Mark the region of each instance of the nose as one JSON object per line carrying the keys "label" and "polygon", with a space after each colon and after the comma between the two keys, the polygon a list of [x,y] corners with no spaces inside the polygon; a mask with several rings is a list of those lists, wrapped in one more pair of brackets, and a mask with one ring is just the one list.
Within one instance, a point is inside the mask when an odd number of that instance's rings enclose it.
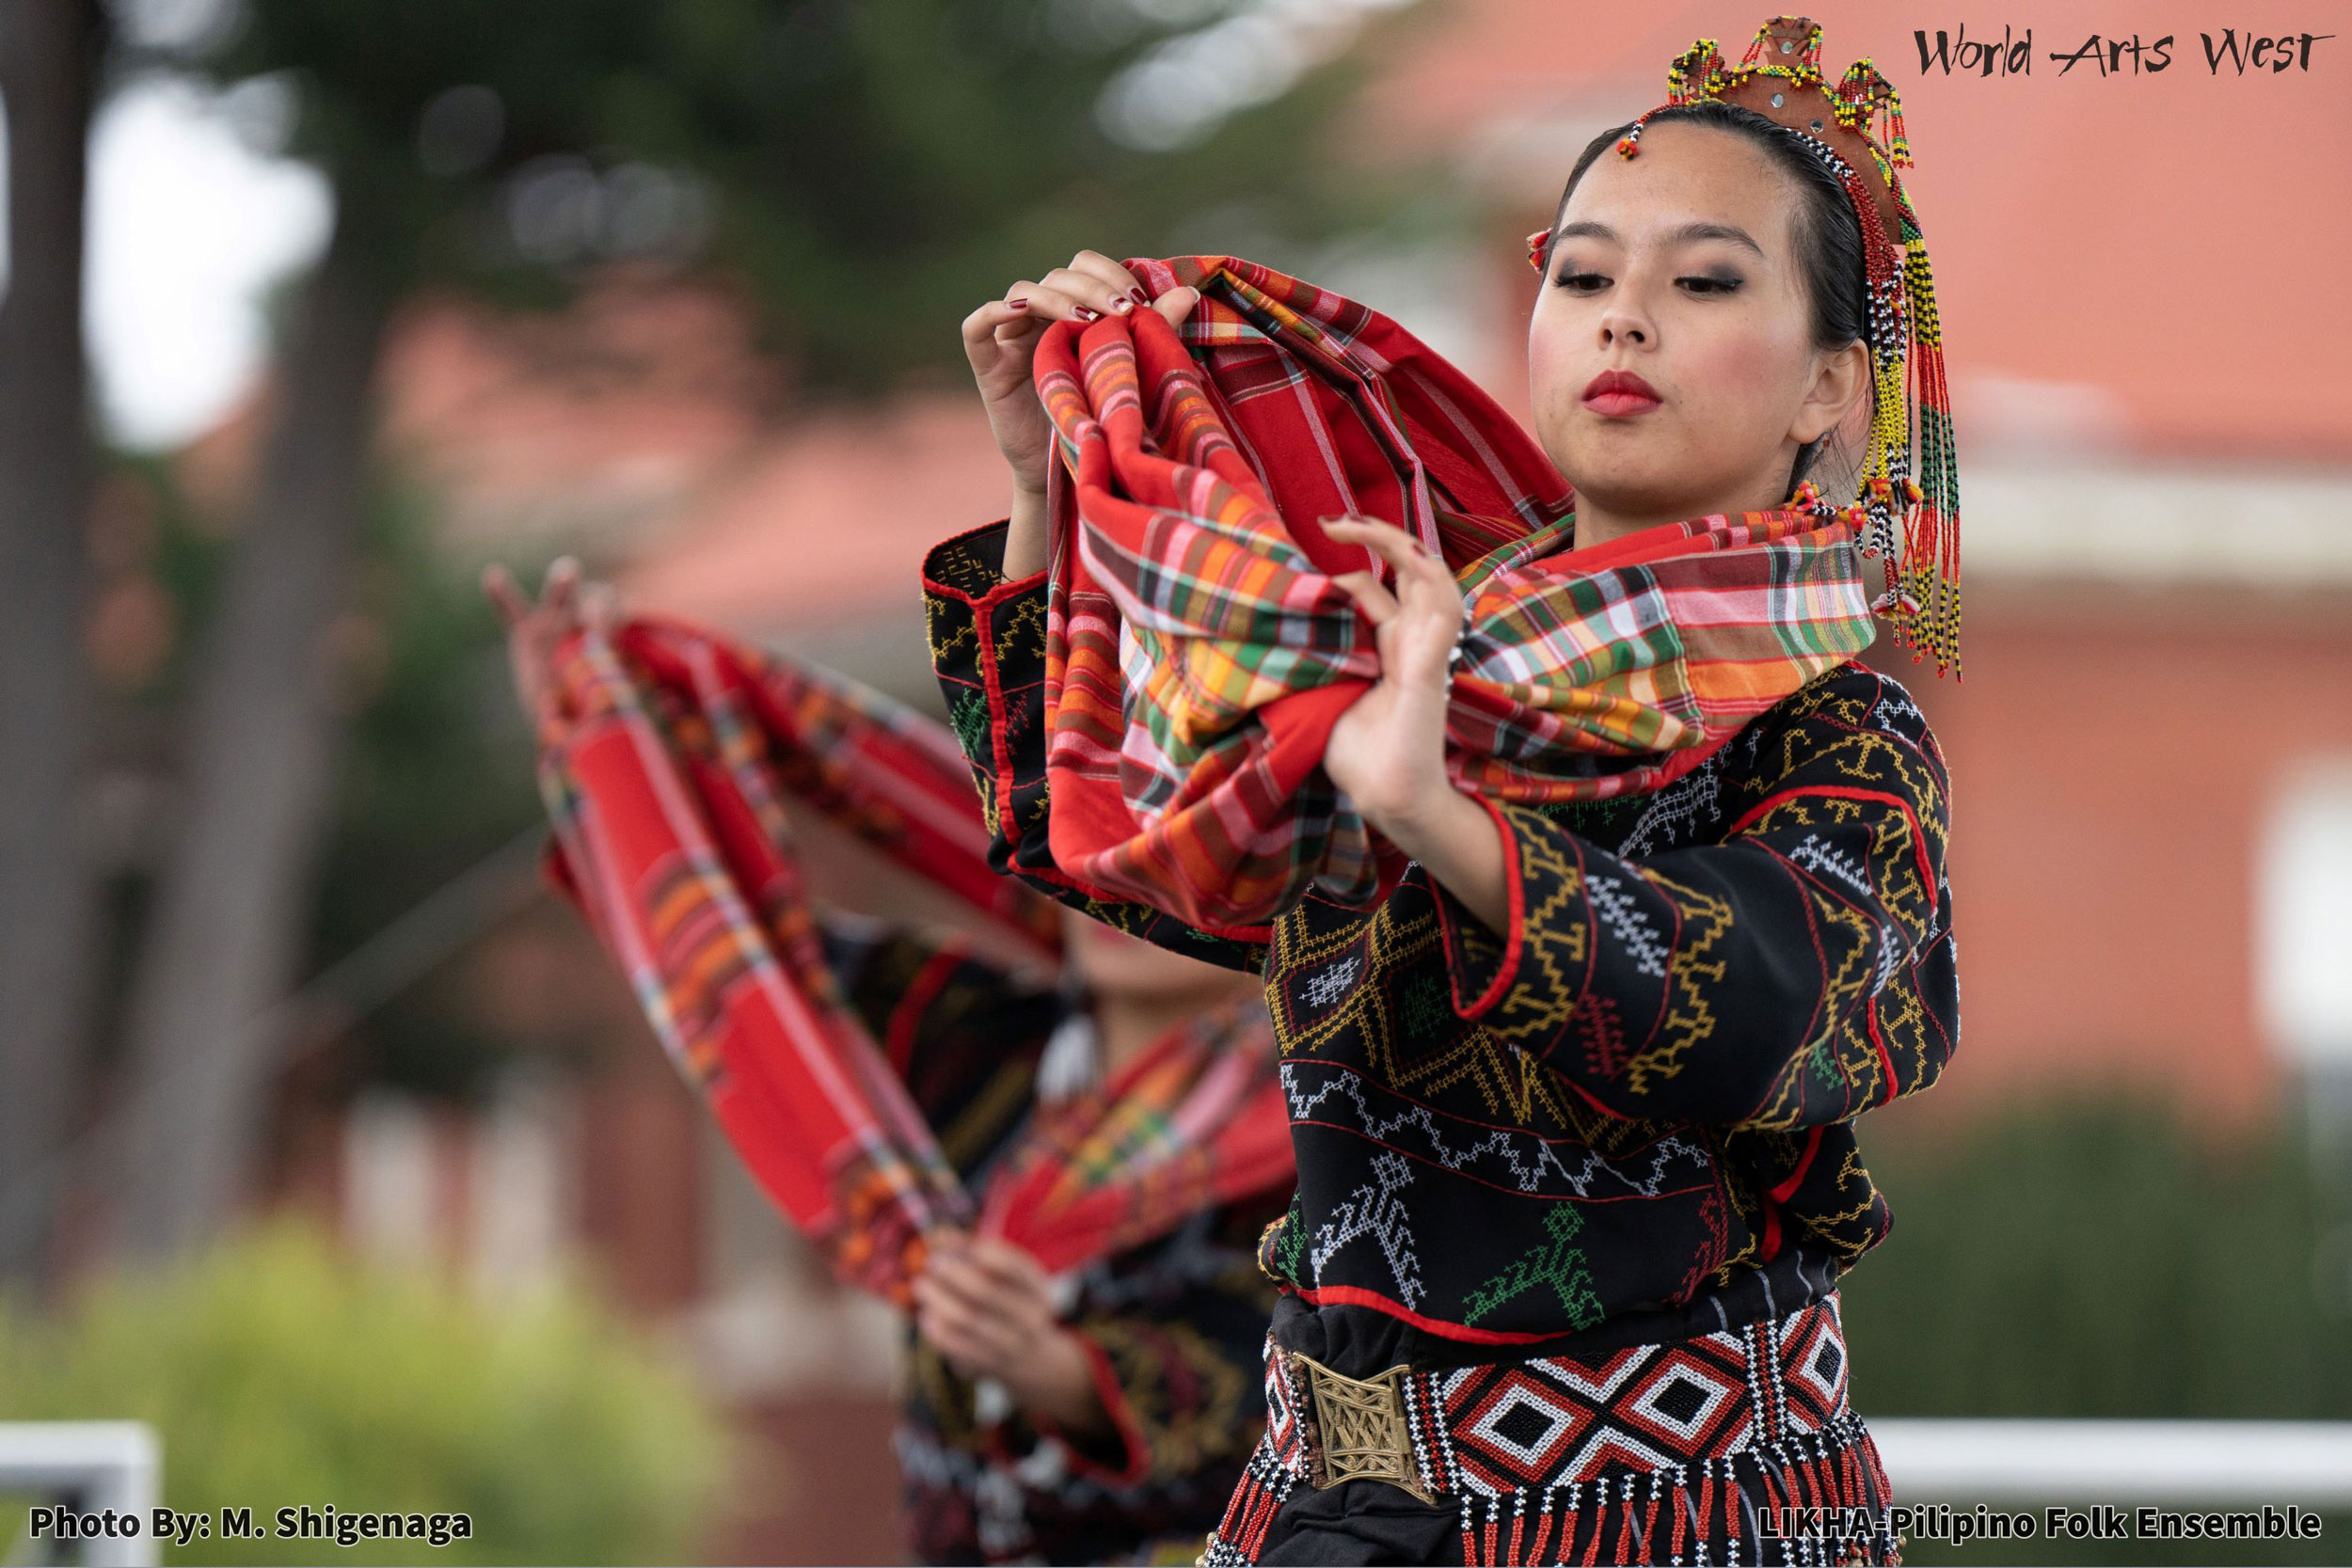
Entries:
{"label": "nose", "polygon": [[1654,328],[1645,313],[1625,296],[1631,291],[1622,290],[1614,291],[1611,302],[1603,311],[1597,325],[1601,346],[1608,347],[1621,342],[1634,346],[1645,346],[1653,340]]}

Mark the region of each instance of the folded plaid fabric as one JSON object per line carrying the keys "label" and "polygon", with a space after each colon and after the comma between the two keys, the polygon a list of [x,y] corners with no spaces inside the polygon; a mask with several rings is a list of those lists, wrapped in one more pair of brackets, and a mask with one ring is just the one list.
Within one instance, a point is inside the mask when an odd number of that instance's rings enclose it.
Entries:
{"label": "folded plaid fabric", "polygon": [[1295,1165],[1269,1024],[1262,1000],[1251,996],[1195,1016],[1101,1084],[1038,1108],[1028,1133],[992,1176],[982,1196],[980,1227],[1023,1244],[1050,1272],[1111,1255],[1174,1228],[1190,1215],[1251,1195],[1291,1187]]}
{"label": "folded plaid fabric", "polygon": [[1190,284],[1202,299],[1180,329],[1151,310],[1052,325],[1036,349],[1035,380],[1058,440],[1051,474],[1046,709],[1051,849],[1064,872],[1108,896],[1141,900],[1214,932],[1252,935],[1311,888],[1347,904],[1374,901],[1403,869],[1319,768],[1331,725],[1379,673],[1374,632],[1333,577],[1382,563],[1326,535],[1321,522],[1351,513],[1398,524],[1449,562],[1470,611],[1453,689],[1448,767],[1462,786],[1498,799],[1549,803],[1653,790],[1694,768],[1750,719],[1868,644],[1875,633],[1850,525],[1825,505],[1692,519],[1574,552],[1571,492],[1535,443],[1466,376],[1386,317],[1327,291],[1230,256],[1127,261],[1153,297]]}
{"label": "folded plaid fabric", "polygon": [[974,1225],[1026,1247],[1050,1269],[1063,1269],[1158,1235],[1199,1209],[1288,1180],[1289,1133],[1263,1013],[1210,1016],[1170,1035],[1103,1088],[1049,1109],[979,1197],[965,1193],[898,1076],[836,983],[792,845],[787,797],[1034,942],[1042,957],[1058,951],[1058,912],[1048,900],[991,871],[968,768],[951,734],[886,698],[812,664],[751,650],[675,623],[640,618],[606,637],[576,636],[558,655],[562,717],[542,745],[541,783],[556,832],[549,868],[626,973],[666,1049],[773,1202],[828,1254],[842,1276],[903,1305],[933,1227]]}

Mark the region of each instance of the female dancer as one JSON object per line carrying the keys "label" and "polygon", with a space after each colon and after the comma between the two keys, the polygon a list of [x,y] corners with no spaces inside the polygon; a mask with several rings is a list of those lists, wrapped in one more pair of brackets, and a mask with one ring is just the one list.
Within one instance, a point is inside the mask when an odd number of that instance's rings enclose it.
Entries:
{"label": "female dancer", "polygon": [[[907,1385],[897,1440],[914,1545],[927,1562],[1152,1562],[1179,1548],[1187,1560],[1219,1514],[1264,1421],[1257,1362],[1273,1290],[1255,1267],[1250,1247],[1289,1195],[1287,1162],[1278,1158],[1232,1202],[1161,1215],[1139,1241],[1057,1278],[1022,1247],[985,1235],[932,1230],[914,1289]],[[1180,1091],[1222,1069],[1252,1086],[1227,1101],[1234,1116],[1268,1118],[1279,1140],[1279,1102],[1263,1105],[1266,1020],[1254,982],[1060,911],[1065,968],[1058,987],[1008,972],[931,930],[831,911],[768,909],[771,921],[815,920],[839,992],[904,1079],[917,1110],[968,1191],[990,1193],[992,1178],[1064,1161],[1104,1167],[1167,1141],[1166,1120],[1206,1102]],[[610,590],[558,562],[536,606],[495,567],[485,583],[506,624],[517,692],[560,770],[571,728],[559,653],[590,622],[610,643],[619,631]],[[691,753],[707,725],[673,724],[668,744]],[[719,640],[672,627],[667,635],[717,650]],[[595,879],[593,867],[570,864],[567,879]],[[1181,1156],[1196,1164],[1216,1156],[1197,1148]],[[729,1123],[739,1147],[755,1135]],[[755,1170],[763,1149],[741,1148]]]}
{"label": "female dancer", "polygon": [[[1291,663],[1225,663],[1262,678],[1348,642],[1347,598],[1374,630],[1377,675],[1327,728],[1323,832],[1356,813],[1409,864],[1365,900],[1363,856],[1274,906],[1263,933],[1184,877],[1201,855],[1073,858],[1083,831],[1048,794],[1049,697],[1071,703],[1088,628],[1072,613],[1048,670],[1048,464],[1114,420],[1050,419],[1032,382],[1041,339],[1080,332],[1089,395],[1114,337],[1045,324],[1128,318],[1136,351],[1203,306],[1198,280],[1249,308],[1189,345],[1237,433],[1266,388],[1289,397],[1304,374],[1270,374],[1263,341],[1408,341],[1350,303],[1228,258],[1123,265],[1091,250],[973,311],[962,335],[1015,489],[1009,519],[942,544],[925,564],[935,662],[998,832],[998,861],[1058,897],[1183,950],[1263,974],[1283,1058],[1300,1184],[1260,1255],[1281,1290],[1266,1351],[1271,1425],[1203,1562],[1891,1560],[1883,1471],[1848,1397],[1836,1282],[1890,1227],[1851,1131],[1857,1113],[1932,1084],[1958,1037],[1943,760],[1920,712],[1898,684],[1851,659],[1870,630],[1851,529],[1882,545],[1894,510],[1921,498],[1891,451],[1906,362],[1921,377],[1935,326],[1915,222],[1866,118],[1891,95],[1866,64],[1824,91],[1817,27],[1776,18],[1735,70],[1704,42],[1677,64],[1672,103],[1591,143],[1532,256],[1546,277],[1528,328],[1535,439],[1574,490],[1572,515],[1527,507],[1565,546],[1464,612],[1465,565],[1384,521],[1281,519],[1307,549],[1359,546],[1388,570],[1334,574],[1343,610],[1283,621],[1318,580],[1265,557],[1252,605]],[[1637,771],[1600,746],[1553,770],[1584,781],[1549,798],[1466,787],[1464,683],[1527,702],[1552,644],[1573,641],[1622,697],[1626,670],[1702,690],[1701,642],[1737,634],[1774,650],[1740,667],[1769,693],[1690,766]],[[1119,610],[1158,637],[1232,580],[1149,550]],[[1948,580],[1913,553],[1877,605],[1943,658],[1953,638]],[[1862,500],[1839,513],[1801,481],[1842,423],[1874,419]],[[1949,432],[1933,386],[1919,416],[1934,509],[1950,515]],[[1194,522],[1231,523],[1249,478],[1235,462],[1222,489],[1184,467]],[[1199,428],[1154,418],[1150,368],[1104,395],[1144,402],[1143,429],[1168,446]],[[1254,854],[1263,838],[1212,823],[1189,847]],[[1154,755],[1131,736],[1094,747],[1130,771]],[[1083,569],[1109,578],[1109,527],[1089,532]],[[1200,343],[1244,344],[1249,373],[1221,369]],[[1168,679],[1127,688],[1131,709],[1168,701]],[[1120,669],[1167,644],[1121,632]],[[1173,722],[1148,733],[1164,756],[1190,737]],[[1259,474],[1297,456],[1258,445]],[[1583,787],[1616,768],[1626,787]]]}

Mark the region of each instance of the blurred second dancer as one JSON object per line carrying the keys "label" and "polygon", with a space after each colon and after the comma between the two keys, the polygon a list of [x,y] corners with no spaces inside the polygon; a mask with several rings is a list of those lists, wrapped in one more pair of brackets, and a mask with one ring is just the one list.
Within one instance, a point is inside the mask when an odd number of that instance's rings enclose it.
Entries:
{"label": "blurred second dancer", "polygon": [[[896,1441],[914,1549],[929,1562],[1190,1561],[1219,1516],[1265,1420],[1258,1361],[1274,1287],[1254,1263],[1259,1232],[1284,1211],[1292,1186],[1283,1131],[1279,1164],[1257,1190],[1194,1212],[1156,1217],[1151,1237],[1054,1275],[1022,1247],[965,1227],[929,1231],[911,1284],[908,1376]],[[1180,1098],[1217,1073],[1252,1085],[1222,1112],[1284,1128],[1259,981],[1136,940],[1073,911],[1061,911],[1063,971],[1058,983],[988,961],[965,943],[930,928],[813,908],[782,916],[813,920],[838,993],[899,1076],[954,1175],[971,1194],[1045,1166],[1097,1180],[1144,1142],[1168,1143]],[[485,582],[505,623],[518,696],[552,756],[571,723],[561,662],[592,629],[610,646],[618,620],[609,587],[583,583],[568,561],[551,570],[536,604],[495,567]],[[697,631],[670,628],[699,646],[773,664]],[[691,723],[673,726],[672,746],[718,745]],[[568,886],[586,868],[558,865]]]}

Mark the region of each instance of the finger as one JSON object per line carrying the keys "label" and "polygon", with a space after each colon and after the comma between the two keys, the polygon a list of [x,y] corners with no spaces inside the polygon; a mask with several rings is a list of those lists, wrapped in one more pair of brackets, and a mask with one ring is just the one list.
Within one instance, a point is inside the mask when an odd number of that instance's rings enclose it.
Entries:
{"label": "finger", "polygon": [[501,564],[493,563],[485,568],[482,579],[483,589],[498,613],[504,627],[511,632],[530,612],[532,607],[508,570]]}
{"label": "finger", "polygon": [[974,1316],[995,1316],[999,1310],[995,1291],[986,1276],[966,1259],[935,1264],[927,1270],[923,1278],[933,1282],[936,1298]]}
{"label": "finger", "polygon": [[548,567],[543,582],[540,608],[567,626],[575,617],[577,612],[576,598],[582,572],[577,559],[567,555],[556,559]]}
{"label": "finger", "polygon": [[1139,277],[1115,259],[1092,250],[1081,250],[1073,260],[1071,270],[1100,281],[1114,302],[1123,299],[1132,307],[1150,303],[1150,297]]}
{"label": "finger", "polygon": [[919,1308],[914,1327],[921,1338],[960,1367],[977,1359],[980,1347],[969,1335],[961,1322],[934,1308]]}
{"label": "finger", "polygon": [[1181,325],[1189,316],[1201,297],[1199,291],[1189,286],[1181,286],[1152,300],[1152,307],[1168,320],[1170,325]]}
{"label": "finger", "polygon": [[1083,248],[1073,256],[1069,269],[1098,279],[1117,292],[1143,293],[1142,280],[1116,259],[1095,250]]}
{"label": "finger", "polygon": [[917,1280],[914,1292],[918,1313],[918,1325],[968,1338],[986,1316],[956,1294],[934,1275],[928,1274]]}
{"label": "finger", "polygon": [[581,619],[587,628],[597,636],[609,638],[623,619],[621,595],[617,586],[600,580],[585,584],[580,594]]}
{"label": "finger", "polygon": [[968,350],[977,350],[1007,326],[1021,326],[1031,310],[1027,294],[1033,284],[1016,284],[1006,299],[989,301],[973,310],[961,323],[961,335]]}
{"label": "finger", "polygon": [[1040,334],[1050,323],[1025,309],[1010,320],[1000,324],[994,330],[993,341],[1001,349],[1013,349],[1018,347],[1025,339]]}
{"label": "finger", "polygon": [[1027,1319],[1051,1319],[1055,1314],[1050,1283],[1044,1273],[1026,1253],[1002,1243],[982,1243],[974,1259],[981,1271],[994,1305],[1001,1314]]}
{"label": "finger", "polygon": [[1029,1288],[1041,1287],[1044,1279],[1043,1271],[1025,1250],[996,1237],[976,1237],[971,1244],[971,1256],[974,1261],[993,1277],[1008,1284]]}
{"label": "finger", "polygon": [[1384,626],[1401,612],[1400,603],[1371,572],[1359,571],[1337,575],[1332,580],[1348,593],[1375,628]]}
{"label": "finger", "polygon": [[992,1367],[1003,1364],[1013,1348],[1009,1337],[989,1320],[950,1304],[934,1303],[918,1315],[917,1331],[954,1359]]}
{"label": "finger", "polygon": [[1323,525],[1326,535],[1345,543],[1359,544],[1401,573],[1416,562],[1425,562],[1434,559],[1415,537],[1399,528],[1380,520],[1357,517],[1327,519]]}
{"label": "finger", "polygon": [[1029,290],[1027,314],[1048,321],[1074,319],[1084,321],[1099,320],[1106,307],[1092,303],[1085,296],[1089,293],[1099,293],[1098,290],[1080,288],[1066,271],[1057,269]]}
{"label": "finger", "polygon": [[[1068,268],[1057,268],[1046,275],[1042,285],[1061,293],[1082,309],[1089,309],[1100,315],[1132,311],[1137,305],[1141,290],[1131,283],[1112,281],[1095,273]],[[1115,269],[1116,277],[1125,278],[1124,269]]]}

